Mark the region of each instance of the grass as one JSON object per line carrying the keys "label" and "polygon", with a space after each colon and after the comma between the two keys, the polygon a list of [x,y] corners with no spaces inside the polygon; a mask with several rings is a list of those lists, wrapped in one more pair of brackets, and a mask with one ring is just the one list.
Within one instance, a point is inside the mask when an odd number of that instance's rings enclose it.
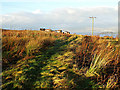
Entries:
{"label": "grass", "polygon": [[2,38],[2,47],[3,59],[2,86],[3,89],[27,89],[48,88],[76,88],[80,89],[99,88],[119,88],[120,86],[118,78],[119,78],[119,73],[120,45],[116,42],[114,38],[110,38],[114,41],[109,41],[105,38],[102,38],[98,36],[89,36],[81,35],[63,34],[52,32],[32,31],[28,30],[18,31],[11,30],[9,31],[3,31]]}
{"label": "grass", "polygon": [[99,76],[100,75],[96,72],[99,72],[101,68],[102,70],[108,63],[112,61],[110,58],[111,54],[112,56],[114,52],[113,50],[110,52],[105,52],[106,49],[102,51],[96,56],[96,54],[95,54],[93,59],[90,65],[90,67],[88,71],[86,72],[86,76],[89,76],[87,77],[97,75]]}

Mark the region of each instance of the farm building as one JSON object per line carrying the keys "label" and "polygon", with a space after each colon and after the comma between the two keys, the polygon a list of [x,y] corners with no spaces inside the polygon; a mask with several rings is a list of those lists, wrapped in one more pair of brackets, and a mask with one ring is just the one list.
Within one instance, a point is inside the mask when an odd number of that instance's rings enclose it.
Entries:
{"label": "farm building", "polygon": [[55,32],[62,33],[62,30],[55,30]]}
{"label": "farm building", "polygon": [[45,28],[40,28],[40,31],[45,31]]}
{"label": "farm building", "polygon": [[71,33],[67,31],[63,32],[66,34],[70,34]]}
{"label": "farm building", "polygon": [[63,32],[61,31],[63,30],[54,30],[42,28],[40,28],[40,31],[53,32],[61,33],[65,34],[69,34],[71,33],[67,31]]}
{"label": "farm building", "polygon": [[53,31],[50,29],[45,29],[45,31],[49,32]]}

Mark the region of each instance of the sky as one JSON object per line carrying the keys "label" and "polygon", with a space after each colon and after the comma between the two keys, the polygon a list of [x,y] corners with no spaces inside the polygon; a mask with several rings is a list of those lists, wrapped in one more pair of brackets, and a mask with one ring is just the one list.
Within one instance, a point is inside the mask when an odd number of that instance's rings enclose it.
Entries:
{"label": "sky", "polygon": [[98,17],[95,19],[94,26],[94,32],[117,32],[118,30],[118,0],[43,0],[25,0],[1,0],[0,3],[0,26],[1,28],[14,29],[27,29],[38,30],[41,28],[49,28],[54,30],[57,29],[61,29],[64,31],[69,31],[72,33],[91,33],[92,20],[88,17],[93,16]]}

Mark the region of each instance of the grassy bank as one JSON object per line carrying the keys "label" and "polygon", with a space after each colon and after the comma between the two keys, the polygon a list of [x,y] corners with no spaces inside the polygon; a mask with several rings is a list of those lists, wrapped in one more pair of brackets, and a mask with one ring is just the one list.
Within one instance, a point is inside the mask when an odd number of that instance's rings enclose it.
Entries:
{"label": "grassy bank", "polygon": [[27,31],[3,31],[2,38],[2,43],[3,63],[3,67],[2,78],[3,76],[2,87],[4,89],[14,88],[17,89],[24,89],[31,88],[29,89],[40,88],[79,88],[83,89],[92,88],[119,88],[120,86],[119,78],[120,74],[119,75],[120,46],[115,40],[114,38],[111,38],[111,42],[108,36],[108,38],[102,38],[98,36],[73,35],[73,34],[67,35],[69,34],[63,34],[52,32],[33,31],[29,31],[25,30]]}

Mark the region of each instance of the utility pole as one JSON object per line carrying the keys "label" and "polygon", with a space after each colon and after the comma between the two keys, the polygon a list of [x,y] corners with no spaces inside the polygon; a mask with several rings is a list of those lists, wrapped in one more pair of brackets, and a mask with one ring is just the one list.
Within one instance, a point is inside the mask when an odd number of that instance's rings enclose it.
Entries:
{"label": "utility pole", "polygon": [[92,18],[92,36],[93,36],[94,24],[94,18],[95,18],[97,17],[92,17],[94,16],[88,18]]}

